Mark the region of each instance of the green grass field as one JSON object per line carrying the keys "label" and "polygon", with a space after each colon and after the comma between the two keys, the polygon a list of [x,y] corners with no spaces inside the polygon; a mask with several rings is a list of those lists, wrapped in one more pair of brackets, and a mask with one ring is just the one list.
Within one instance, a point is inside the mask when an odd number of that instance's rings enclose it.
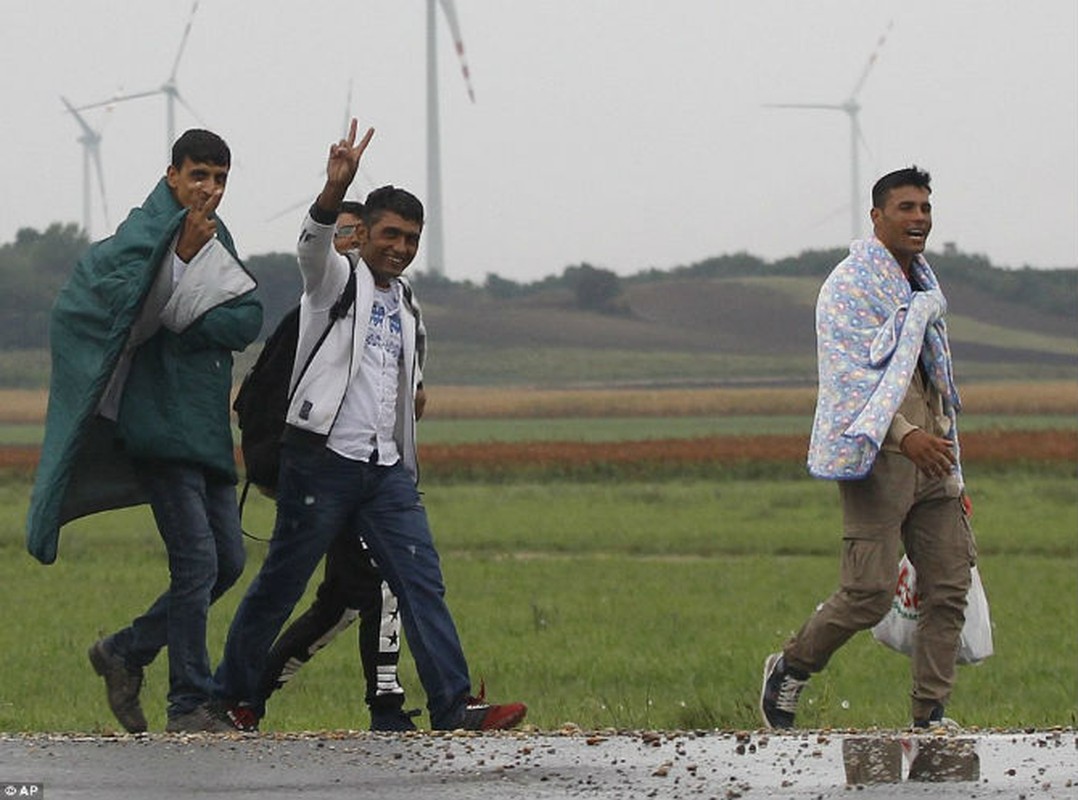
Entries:
{"label": "green grass field", "polygon": [[[674,439],[732,435],[808,435],[812,425],[812,416],[762,414],[756,415],[581,418],[507,419],[425,419],[420,425],[420,442],[432,444],[455,444],[471,442],[568,441],[607,442],[653,439]],[[1059,414],[971,414],[963,417],[961,427],[962,432],[993,430],[1007,431],[1078,430],[1078,416]],[[45,426],[36,424],[0,424],[0,445],[38,445],[42,440]]]}
{"label": "green grass field", "polygon": [[[424,494],[444,563],[450,599],[475,679],[485,678],[491,697],[526,700],[531,724],[549,730],[570,722],[589,728],[755,728],[760,664],[832,589],[837,576],[839,515],[834,486],[809,480],[717,480],[427,485]],[[98,635],[128,623],[164,587],[167,565],[148,510],[123,510],[82,520],[64,529],[58,563],[44,568],[24,553],[22,530],[28,491],[26,479],[10,478],[0,485],[0,600],[6,613],[0,639],[0,731],[105,731],[117,728],[105,704],[103,685],[86,662],[85,649]],[[1073,648],[1078,624],[1078,514],[1073,467],[969,474],[985,586],[992,607],[997,654],[979,667],[963,667],[949,713],[969,726],[996,727],[1075,725],[1078,671]],[[908,723],[908,661],[861,634],[806,689],[799,723],[807,727],[899,727]],[[366,728],[354,629],[317,656],[270,704],[264,730]],[[264,554],[264,543],[251,541],[246,574],[211,612],[210,658],[219,657],[229,618]],[[149,669],[143,696],[152,731],[163,728],[167,670],[163,656]],[[248,510],[248,528],[268,532],[273,508],[260,498]],[[406,653],[402,671],[411,706],[425,701]]]}

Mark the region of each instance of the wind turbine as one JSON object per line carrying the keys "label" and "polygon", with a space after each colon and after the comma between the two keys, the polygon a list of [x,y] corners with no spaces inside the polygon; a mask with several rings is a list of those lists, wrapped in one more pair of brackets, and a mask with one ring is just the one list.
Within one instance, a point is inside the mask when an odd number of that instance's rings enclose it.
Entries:
{"label": "wind turbine", "polygon": [[175,104],[179,101],[197,120],[198,116],[180,93],[176,78],[178,69],[189,35],[194,17],[199,5],[199,0],[195,0],[188,18],[172,68],[166,81],[158,88],[113,97],[107,100],[79,107],[77,110],[86,110],[131,100],[163,94],[166,100],[166,162],[171,159],[171,151],[175,138]]}
{"label": "wind turbine", "polygon": [[[440,136],[437,69],[437,25],[436,0],[427,0],[427,56],[426,63],[427,95],[427,170],[428,174],[427,201],[428,211],[424,234],[428,269],[432,274],[443,275],[445,271],[440,158]],[[475,98],[458,21],[453,0],[437,0],[444,12],[461,66],[463,76],[470,99],[474,104]]]}
{"label": "wind turbine", "polygon": [[854,240],[861,238],[861,226],[863,214],[861,206],[861,192],[859,162],[859,144],[864,142],[859,122],[859,113],[862,107],[858,101],[858,97],[871,71],[886,40],[887,35],[893,25],[893,21],[888,23],[887,27],[879,39],[850,95],[844,102],[836,104],[815,104],[801,103],[767,104],[766,107],[779,108],[818,109],[840,111],[848,115],[850,123],[851,195],[851,235]]}
{"label": "wind turbine", "polygon": [[60,97],[67,110],[75,119],[83,132],[78,140],[83,146],[83,229],[87,236],[91,236],[91,192],[90,188],[91,176],[90,171],[92,162],[97,174],[97,182],[101,197],[101,204],[106,228],[111,229],[108,213],[100,151],[101,133],[90,126],[83,116],[79,113],[65,97]]}
{"label": "wind turbine", "polygon": [[[341,139],[345,138],[348,134],[352,118],[352,111],[351,106],[354,80],[349,79],[348,88],[341,129]],[[313,198],[309,195],[304,198],[275,213],[263,221],[272,222],[299,209],[309,207]],[[364,162],[360,161],[359,170],[367,185],[372,187],[376,185],[367,171]],[[352,199],[362,202],[364,196],[355,194],[357,187],[354,182],[349,188],[348,192]],[[325,177],[325,166],[317,173],[323,180]],[[347,194],[345,199],[349,199]]]}

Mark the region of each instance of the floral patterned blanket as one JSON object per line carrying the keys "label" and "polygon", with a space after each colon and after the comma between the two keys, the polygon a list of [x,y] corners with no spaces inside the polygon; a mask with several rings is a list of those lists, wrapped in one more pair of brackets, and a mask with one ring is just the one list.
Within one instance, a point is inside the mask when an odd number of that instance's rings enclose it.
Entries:
{"label": "floral patterned blanket", "polygon": [[947,304],[935,274],[922,256],[915,257],[908,279],[889,251],[876,239],[853,241],[848,256],[833,270],[820,289],[816,310],[816,324],[819,383],[817,405],[808,456],[808,469],[814,477],[838,480],[861,479],[869,473],[893,419],[906,394],[918,358],[941,395],[951,424],[948,433],[958,451],[956,416],[961,404],[953,379],[952,361],[944,320]]}

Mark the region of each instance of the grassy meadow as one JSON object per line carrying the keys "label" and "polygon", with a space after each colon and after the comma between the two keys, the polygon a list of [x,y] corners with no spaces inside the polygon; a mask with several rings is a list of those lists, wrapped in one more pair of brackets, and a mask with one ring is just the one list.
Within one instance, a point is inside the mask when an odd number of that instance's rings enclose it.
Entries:
{"label": "grassy meadow", "polygon": [[[788,480],[592,483],[426,486],[425,498],[442,556],[453,609],[475,678],[485,678],[492,698],[522,698],[530,704],[529,723],[547,730],[572,722],[584,728],[755,728],[760,664],[832,589],[836,577],[839,521],[834,486],[803,479]],[[146,508],[94,516],[66,527],[57,564],[41,567],[24,552],[21,530],[28,483],[13,477],[0,488],[0,596],[6,613],[0,645],[0,731],[114,731],[100,680],[86,662],[85,649],[100,634],[124,625],[165,586],[165,556]],[[988,727],[1075,725],[1078,670],[1073,645],[1078,623],[1078,520],[1073,469],[1054,468],[1036,474],[970,475],[982,571],[994,618],[997,655],[979,667],[963,667],[949,713],[967,724]],[[806,689],[801,724],[807,727],[898,727],[907,723],[908,661],[861,634]],[[264,730],[356,729],[367,726],[353,629],[325,650],[272,700]],[[249,564],[240,583],[211,611],[210,658],[219,657],[230,616],[265,552],[264,542],[248,541]],[[162,730],[167,676],[164,657],[149,669],[143,696],[152,729]],[[272,507],[258,498],[247,511],[247,529],[262,535],[271,527]],[[423,696],[407,654],[401,666],[410,702],[422,706]]]}
{"label": "grassy meadow", "polygon": [[[530,705],[528,723],[545,730],[573,723],[584,728],[755,728],[761,664],[831,591],[837,578],[840,522],[835,486],[806,478],[799,468],[762,468],[751,481],[739,473],[705,465],[691,474],[664,472],[592,479],[426,480],[422,487],[447,578],[448,594],[475,680],[485,679],[491,698],[522,699]],[[114,731],[117,726],[105,703],[103,686],[85,658],[92,640],[129,622],[164,588],[168,566],[148,508],[129,509],[82,519],[63,529],[58,563],[41,566],[24,551],[23,532],[30,477],[14,470],[0,473],[0,676],[0,731]],[[983,577],[995,625],[996,655],[980,666],[963,667],[948,714],[968,725],[996,728],[1078,725],[1078,536],[1078,495],[1073,462],[968,467]],[[624,441],[659,434],[659,438],[806,432],[812,401],[802,390],[689,390],[576,393],[438,388],[420,436],[450,444],[489,441]],[[867,633],[856,636],[806,688],[798,723],[806,727],[901,727],[908,723],[909,660],[876,644]],[[270,704],[263,730],[361,729],[368,726],[353,628],[317,656]],[[1062,382],[1038,386],[976,385],[964,394],[972,425],[1001,430],[1058,430],[1074,435],[1078,387]],[[265,553],[264,541],[247,540],[248,566],[240,582],[210,611],[210,655],[219,658],[230,617]],[[12,444],[11,432],[40,426],[44,395],[2,393],[0,443]],[[153,730],[163,730],[168,665],[162,656],[149,668],[142,698]],[[255,496],[244,515],[247,530],[264,537],[272,527],[273,505]],[[411,661],[405,652],[401,669],[411,708],[425,704]]]}

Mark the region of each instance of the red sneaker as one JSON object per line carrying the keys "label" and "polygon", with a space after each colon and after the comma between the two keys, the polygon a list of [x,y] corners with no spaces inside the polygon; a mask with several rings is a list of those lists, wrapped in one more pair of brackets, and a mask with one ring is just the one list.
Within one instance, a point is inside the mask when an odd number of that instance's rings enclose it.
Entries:
{"label": "red sneaker", "polygon": [[260,720],[254,709],[247,705],[239,704],[237,705],[228,705],[223,708],[224,716],[227,720],[236,730],[244,732],[257,732]]}
{"label": "red sneaker", "polygon": [[527,706],[522,703],[490,704],[485,702],[485,685],[481,683],[479,695],[475,697],[469,697],[466,701],[463,721],[460,727],[466,730],[486,731],[491,730],[505,730],[516,726],[523,720],[527,712]]}

